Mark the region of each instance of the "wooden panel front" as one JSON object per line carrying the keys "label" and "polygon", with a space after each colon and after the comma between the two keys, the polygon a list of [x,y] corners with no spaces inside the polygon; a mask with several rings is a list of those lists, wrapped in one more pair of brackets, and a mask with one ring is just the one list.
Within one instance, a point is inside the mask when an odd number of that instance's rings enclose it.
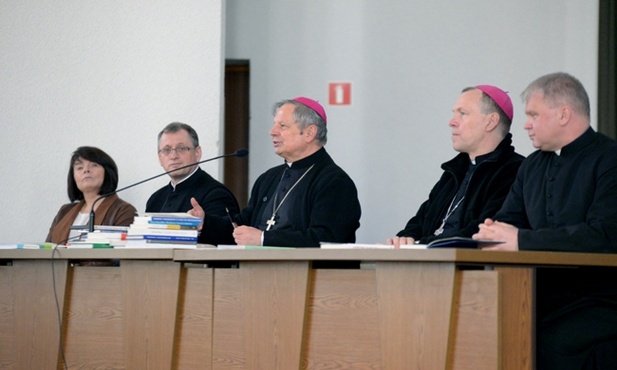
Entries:
{"label": "wooden panel front", "polygon": [[120,268],[114,267],[96,267],[79,266],[71,268],[71,290],[69,295],[65,327],[65,358],[70,369],[91,369],[102,368],[125,369],[125,356],[126,344],[124,340],[124,303],[122,291],[122,276]]}
{"label": "wooden panel front", "polygon": [[[310,275],[307,305],[304,319],[298,315],[293,328],[283,324],[285,315],[275,315],[286,308],[291,312],[301,311],[285,304],[285,296],[290,297],[301,292],[288,290],[296,284],[289,282],[287,292],[280,288],[281,280],[266,278],[270,283],[257,288],[252,284],[252,297],[263,302],[247,304],[246,289],[247,276],[274,274],[278,266],[274,264],[257,265],[260,272],[238,269],[215,269],[214,275],[213,350],[213,369],[241,369],[268,368],[276,358],[281,359],[280,345],[284,330],[294,332],[298,327],[298,323],[304,320],[304,343],[294,348],[303,348],[300,369],[383,369],[434,368],[438,366],[460,370],[499,369],[499,284],[498,273],[494,271],[456,271],[450,264],[432,263],[420,267],[416,264],[388,265],[381,284],[376,270],[315,269]],[[252,345],[272,356],[259,358],[255,365],[248,365],[246,359]],[[258,323],[256,318],[246,319],[246,310],[270,310]],[[287,368],[297,368],[293,364]]]}
{"label": "wooden panel front", "polygon": [[69,368],[82,369],[102,368],[125,369],[171,369],[172,360],[178,293],[180,264],[169,261],[137,261],[123,260],[120,267],[104,267],[76,266],[71,268],[70,291],[67,297],[67,309],[65,317],[65,357]]}
{"label": "wooden panel front", "polygon": [[308,334],[305,357],[305,369],[382,369],[381,342],[381,337],[379,329],[379,306],[376,283],[375,270],[347,270],[323,269],[314,271],[311,287],[307,330]]}
{"label": "wooden panel front", "polygon": [[176,320],[177,314],[181,264],[170,261],[146,261],[124,260],[121,264],[123,278],[125,333],[127,353],[127,369],[169,369],[172,365]]}
{"label": "wooden panel front", "polygon": [[284,262],[242,262],[240,269],[216,269],[215,274],[215,284],[213,342],[213,369],[243,368],[250,369],[265,368],[275,370],[300,369],[303,344],[309,273],[309,261]]}
{"label": "wooden panel front", "polygon": [[451,263],[420,263],[390,262],[386,263],[378,262],[377,267],[377,290],[378,288],[382,355],[383,369],[446,369],[452,314],[455,272],[455,265]]}
{"label": "wooden panel front", "polygon": [[0,348],[0,367],[10,369],[55,369],[59,366],[60,316],[64,306],[67,275],[67,262],[63,260],[44,260],[30,261],[14,260],[11,266],[0,266]]}
{"label": "wooden panel front", "polygon": [[244,303],[241,298],[241,276],[238,269],[214,269],[214,276],[213,328],[212,369],[216,370],[229,369],[246,369],[246,356],[243,344],[244,323],[242,318],[243,306]]}
{"label": "wooden panel front", "polygon": [[453,352],[451,368],[461,370],[490,370],[501,369],[501,358],[500,315],[501,303],[499,273],[495,271],[475,271],[459,271],[456,286],[454,319],[451,346]]}
{"label": "wooden panel front", "polygon": [[251,369],[264,368],[274,370],[300,369],[303,346],[305,315],[307,307],[307,292],[309,276],[309,261],[260,262],[241,262],[241,290],[243,303],[244,339],[247,361],[247,368]]}
{"label": "wooden panel front", "polygon": [[213,300],[213,269],[209,269],[198,266],[190,266],[182,269],[181,281],[179,294],[178,311],[176,322],[174,368],[190,370],[197,369],[210,369],[212,362],[212,342]]}
{"label": "wooden panel front", "polygon": [[500,274],[502,295],[502,301],[501,324],[502,328],[501,335],[504,370],[531,370],[535,368],[534,362],[535,356],[534,350],[535,346],[535,308],[534,304],[535,290],[535,269],[530,267],[512,266],[514,267],[496,267],[495,270]]}
{"label": "wooden panel front", "polygon": [[17,354],[16,347],[15,316],[14,297],[14,270],[12,266],[0,266],[0,369],[16,369],[16,358]]}

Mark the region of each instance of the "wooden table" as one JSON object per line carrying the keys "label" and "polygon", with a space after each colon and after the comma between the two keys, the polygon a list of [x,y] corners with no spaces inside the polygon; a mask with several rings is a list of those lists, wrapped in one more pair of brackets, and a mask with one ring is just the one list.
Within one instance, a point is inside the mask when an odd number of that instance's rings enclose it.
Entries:
{"label": "wooden table", "polygon": [[[0,369],[52,369],[64,366],[59,346],[62,333],[63,354],[69,368],[160,369],[502,369],[534,369],[534,279],[536,266],[617,266],[617,255],[537,252],[498,252],[446,249],[424,250],[332,250],[304,249],[222,250],[57,250],[52,263],[50,250],[0,250],[0,271]],[[95,267],[74,265],[75,260],[120,259],[120,267]],[[338,268],[316,268],[323,260]],[[59,325],[55,296],[62,316],[62,332]],[[348,268],[349,262],[360,262],[360,268]]]}
{"label": "wooden table", "polygon": [[[62,334],[64,354],[69,368],[91,369],[102,368],[127,369],[167,369],[171,367],[181,264],[173,262],[173,250],[76,250],[58,249],[52,258],[52,250],[0,250],[0,260],[11,261],[9,266],[0,266],[0,368],[21,369],[49,369],[64,368],[59,349],[61,335],[57,308],[62,312]],[[121,267],[109,267],[71,266],[71,260],[121,259]]]}

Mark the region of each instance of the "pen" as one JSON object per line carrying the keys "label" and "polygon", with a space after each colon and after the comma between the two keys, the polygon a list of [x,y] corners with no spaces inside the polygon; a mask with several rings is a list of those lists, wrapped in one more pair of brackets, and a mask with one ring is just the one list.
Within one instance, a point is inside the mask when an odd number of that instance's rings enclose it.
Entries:
{"label": "pen", "polygon": [[238,226],[237,225],[233,220],[231,216],[227,207],[224,209],[226,209],[227,215],[234,229]]}

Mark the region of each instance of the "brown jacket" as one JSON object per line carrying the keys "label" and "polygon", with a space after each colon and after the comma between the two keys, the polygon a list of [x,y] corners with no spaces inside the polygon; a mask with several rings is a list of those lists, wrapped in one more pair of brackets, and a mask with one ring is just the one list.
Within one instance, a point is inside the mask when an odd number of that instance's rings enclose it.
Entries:
{"label": "brown jacket", "polygon": [[[95,225],[129,226],[133,222],[136,210],[132,205],[124,201],[115,194],[102,200],[95,213]],[[68,238],[71,226],[84,204],[83,199],[82,201],[63,205],[52,222],[49,233],[46,238],[46,242],[65,244]]]}

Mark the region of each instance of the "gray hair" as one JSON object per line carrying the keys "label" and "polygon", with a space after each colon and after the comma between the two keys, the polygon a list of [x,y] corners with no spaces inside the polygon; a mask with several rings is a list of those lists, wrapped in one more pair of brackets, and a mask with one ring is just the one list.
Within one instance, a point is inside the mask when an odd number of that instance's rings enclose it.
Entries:
{"label": "gray hair", "polygon": [[317,128],[316,140],[323,146],[325,146],[327,139],[327,126],[323,119],[312,109],[301,103],[294,100],[283,100],[274,104],[273,109],[273,115],[275,115],[279,108],[286,104],[291,104],[295,106],[293,113],[293,120],[298,123],[301,131],[303,131],[311,125],[315,125]]}
{"label": "gray hair", "polygon": [[590,106],[588,94],[580,81],[574,77],[564,72],[559,72],[541,76],[535,80],[525,89],[521,95],[523,102],[527,103],[531,96],[536,93],[542,93],[547,103],[553,108],[560,104],[567,104],[571,106],[574,112],[582,115],[590,121]]}
{"label": "gray hair", "polygon": [[199,141],[198,136],[195,130],[189,125],[184,123],[178,122],[172,122],[167,125],[158,135],[158,139],[157,143],[159,142],[163,134],[168,133],[174,133],[183,130],[187,131],[191,139],[192,143],[195,148],[199,146]]}

